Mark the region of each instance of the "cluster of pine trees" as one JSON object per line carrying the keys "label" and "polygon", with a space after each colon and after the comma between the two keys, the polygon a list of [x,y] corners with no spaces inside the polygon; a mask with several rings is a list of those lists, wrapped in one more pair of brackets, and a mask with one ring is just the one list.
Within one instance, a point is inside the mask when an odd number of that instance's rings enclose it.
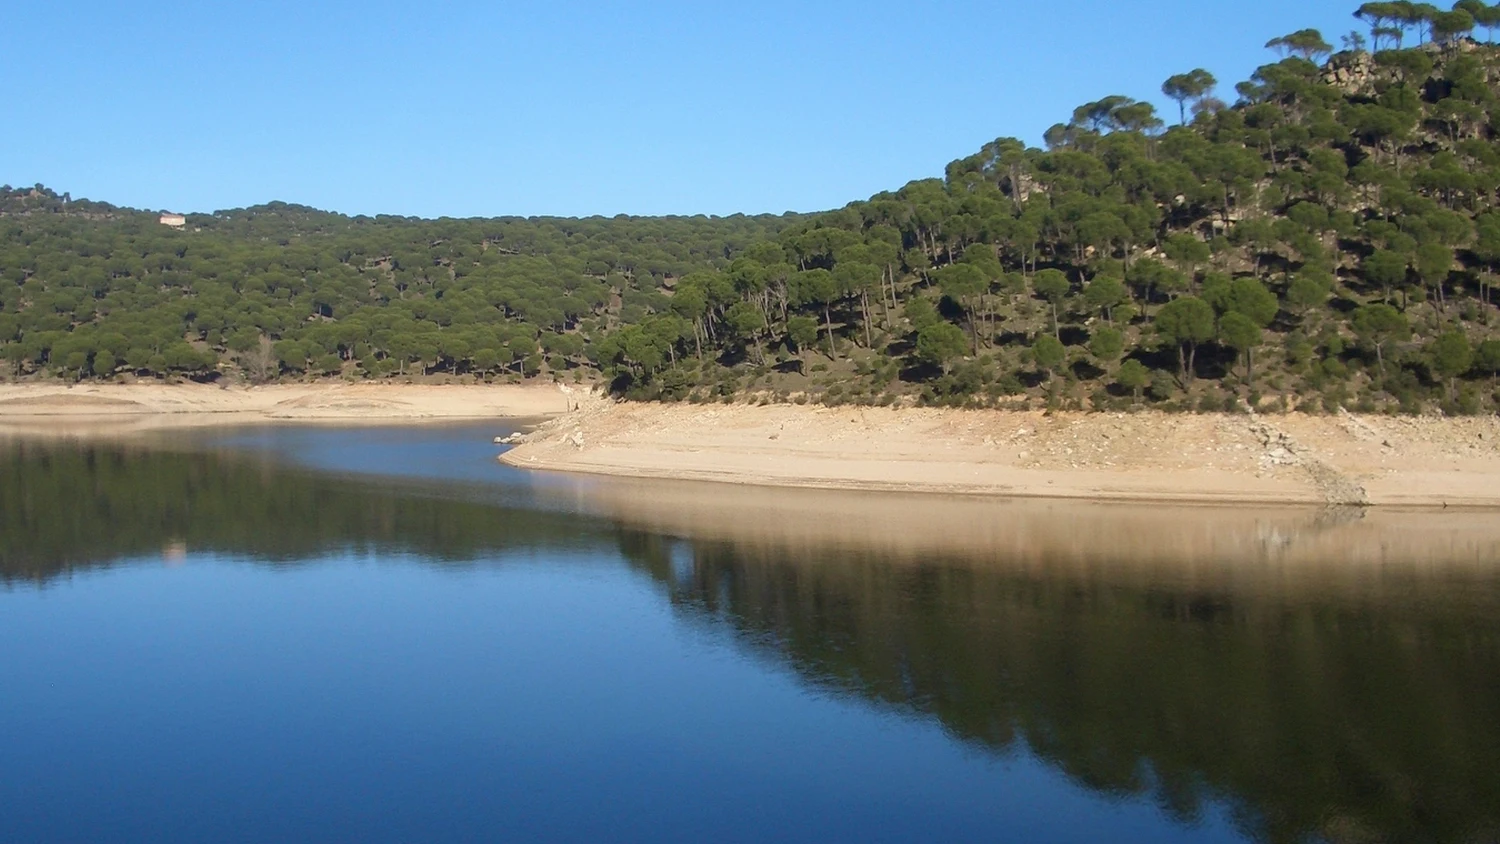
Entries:
{"label": "cluster of pine trees", "polygon": [[1316,30],[1297,31],[1267,44],[1279,56],[1225,95],[1206,69],[1173,75],[1161,89],[1178,107],[1165,119],[1151,103],[1116,94],[1081,106],[1045,133],[1043,149],[1001,138],[929,179],[824,214],[747,217],[440,220],[346,217],[283,204],[190,217],[182,231],[160,226],[153,215],[60,197],[41,188],[0,196],[0,354],[12,376],[237,375],[250,378],[431,376],[604,378],[626,397],[701,400],[733,397],[837,403],[1118,408],[1147,404],[1173,409],[1276,408],[1488,412],[1499,406],[1500,334],[1492,285],[1500,258],[1500,51],[1475,40],[1475,27],[1500,27],[1500,8],[1463,0],[1446,12],[1426,3],[1366,3],[1355,14],[1369,29],[1346,34],[1339,52]]}
{"label": "cluster of pine trees", "polygon": [[44,374],[72,378],[107,378],[118,375],[209,377],[236,371],[254,380],[310,376],[374,377],[441,372],[479,376],[582,372],[591,366],[584,349],[607,329],[666,309],[669,279],[716,264],[798,220],[794,215],[672,218],[433,220],[393,217],[349,217],[281,203],[208,215],[189,215],[180,231],[161,225],[158,215],[69,198],[40,187],[0,192],[0,354],[13,376]]}
{"label": "cluster of pine trees", "polygon": [[[1495,109],[1500,52],[1472,40],[1475,25],[1500,26],[1498,9],[1467,0],[1446,13],[1426,4],[1371,3],[1356,12],[1372,29],[1348,34],[1339,53],[1315,29],[1296,32],[1268,43],[1281,57],[1235,87],[1236,102],[1225,103],[1212,74],[1200,68],[1168,78],[1161,91],[1180,106],[1170,128],[1151,104],[1116,94],[1085,105],[1045,133],[1045,150],[1003,138],[948,166],[944,178],[919,181],[794,226],[737,258],[726,271],[684,278],[669,313],[616,333],[599,355],[628,392],[690,397],[751,390],[789,395],[774,374],[821,355],[809,388],[823,401],[885,404],[905,400],[980,405],[1042,400],[1066,407],[1121,407],[1148,401],[1176,409],[1267,408],[1486,411],[1496,408],[1500,347],[1492,285],[1500,254],[1500,112]],[[710,365],[681,363],[708,342]]]}

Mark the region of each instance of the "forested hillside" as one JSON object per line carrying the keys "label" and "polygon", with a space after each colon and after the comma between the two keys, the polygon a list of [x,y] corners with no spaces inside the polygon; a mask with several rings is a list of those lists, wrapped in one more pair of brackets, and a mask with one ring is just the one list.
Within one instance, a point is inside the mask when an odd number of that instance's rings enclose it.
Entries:
{"label": "forested hillside", "polygon": [[1496,8],[1465,1],[1452,13],[1409,3],[1368,3],[1356,14],[1370,29],[1349,33],[1337,55],[1319,32],[1304,29],[1267,44],[1279,57],[1236,86],[1231,106],[1211,73],[1200,68],[1169,78],[1161,91],[1181,107],[1163,118],[1151,104],[1117,94],[1083,105],[1046,133],[1046,150],[1003,138],[948,166],[944,179],[921,180],[796,226],[738,259],[726,273],[692,275],[678,289],[672,304],[692,325],[675,345],[678,358],[709,336],[715,360],[749,360],[747,371],[682,372],[670,365],[670,328],[634,327],[614,335],[601,356],[642,393],[704,394],[695,382],[719,378],[718,392],[788,388],[768,367],[808,372],[795,386],[829,402],[1038,403],[1067,407],[1119,408],[1149,402],[1172,408],[1433,409],[1472,412],[1496,408],[1500,345],[1492,272],[1500,261],[1500,148],[1497,144],[1500,50],[1473,41],[1474,26],[1500,23]]}
{"label": "forested hillside", "polygon": [[1174,113],[1122,94],[1085,104],[1045,133],[1045,149],[1001,138],[933,178],[815,217],[453,221],[349,218],[281,204],[198,217],[173,231],[147,215],[20,190],[4,199],[0,339],[14,376],[110,377],[187,372],[259,379],[320,376],[604,377],[625,396],[699,400],[737,396],[799,401],[1118,408],[1148,404],[1174,409],[1432,410],[1487,413],[1499,407],[1500,329],[1492,281],[1500,260],[1500,52],[1474,33],[1500,25],[1496,7],[1463,0],[1451,12],[1415,3],[1365,3],[1339,52],[1313,29],[1270,41],[1276,59],[1228,91],[1203,68],[1173,76],[1161,87]]}
{"label": "forested hillside", "polygon": [[40,187],[0,192],[0,351],[12,376],[111,377],[116,375],[275,378],[342,375],[359,378],[439,372],[480,377],[578,372],[590,366],[585,347],[611,327],[669,309],[670,286],[684,274],[727,266],[729,257],[796,221],[796,215],[716,218],[440,219],[350,217],[282,203],[211,214],[189,214],[178,228],[162,224],[162,215],[72,199]]}

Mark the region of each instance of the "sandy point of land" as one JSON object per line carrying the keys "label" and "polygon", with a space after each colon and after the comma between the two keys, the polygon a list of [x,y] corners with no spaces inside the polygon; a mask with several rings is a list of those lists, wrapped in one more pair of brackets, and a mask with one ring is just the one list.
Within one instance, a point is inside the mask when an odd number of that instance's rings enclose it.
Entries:
{"label": "sandy point of land", "polygon": [[343,422],[504,417],[542,417],[563,413],[578,403],[578,388],[554,384],[518,385],[424,385],[369,383],[278,384],[254,387],[221,387],[216,385],[143,383],[139,384],[0,384],[0,429],[23,433],[91,433],[94,429],[125,430],[278,420],[334,420]]}
{"label": "sandy point of land", "polygon": [[794,406],[628,404],[596,400],[546,423],[500,459],[517,467],[639,477],[721,481],[772,486],[917,491],[1024,497],[1238,503],[1500,507],[1500,419],[1289,415],[1048,414],[1032,412]]}

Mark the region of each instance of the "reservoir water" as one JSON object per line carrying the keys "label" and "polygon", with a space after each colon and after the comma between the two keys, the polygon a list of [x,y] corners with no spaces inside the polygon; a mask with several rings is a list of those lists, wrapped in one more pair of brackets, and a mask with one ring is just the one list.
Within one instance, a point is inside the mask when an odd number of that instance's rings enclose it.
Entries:
{"label": "reservoir water", "polygon": [[738,488],[533,475],[499,465],[492,441],[504,424],[393,428],[264,427],[176,433],[120,441],[0,439],[0,842],[566,841],[1475,842],[1500,840],[1500,516],[1487,512],[1397,512],[1102,505]]}

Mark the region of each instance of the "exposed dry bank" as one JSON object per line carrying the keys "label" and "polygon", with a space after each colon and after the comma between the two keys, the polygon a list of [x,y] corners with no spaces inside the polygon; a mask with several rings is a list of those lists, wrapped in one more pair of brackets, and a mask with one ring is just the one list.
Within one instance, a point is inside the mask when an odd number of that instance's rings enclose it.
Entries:
{"label": "exposed dry bank", "polygon": [[711,480],[759,485],[991,494],[1007,496],[1231,502],[1407,505],[1420,506],[1500,506],[1500,419],[1362,416],[1099,414],[787,406],[619,404],[596,400],[545,424],[501,459],[520,467],[642,477]]}
{"label": "exposed dry bank", "polygon": [[576,400],[570,388],[548,385],[296,384],[222,388],[208,384],[92,384],[88,385],[38,384],[0,384],[0,430],[34,433],[149,430],[159,428],[277,420],[335,420],[346,423],[365,421],[548,416],[566,411]]}

